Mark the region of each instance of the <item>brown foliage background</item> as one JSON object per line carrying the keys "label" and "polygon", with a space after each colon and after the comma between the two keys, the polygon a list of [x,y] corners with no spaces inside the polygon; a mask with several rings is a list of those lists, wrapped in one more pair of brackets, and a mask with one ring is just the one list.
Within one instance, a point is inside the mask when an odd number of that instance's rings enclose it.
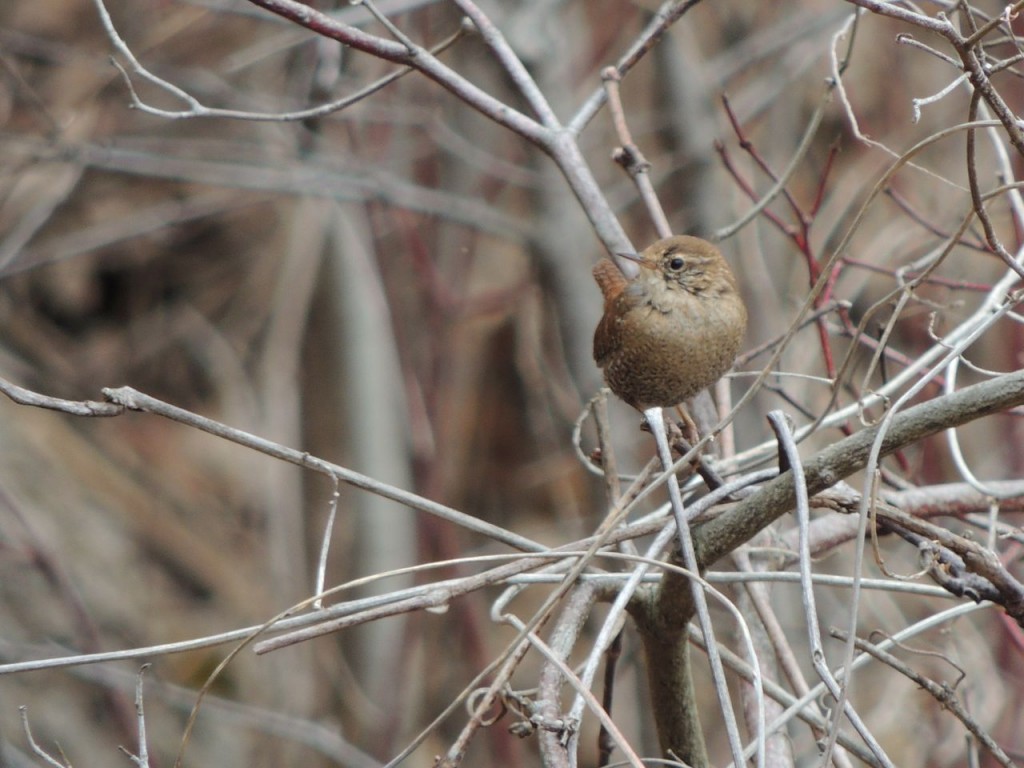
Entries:
{"label": "brown foliage background", "polygon": [[[13,0],[0,10],[0,375],[35,390],[70,399],[98,399],[100,387],[128,384],[156,397],[398,485],[552,545],[586,535],[608,511],[601,482],[580,465],[571,441],[572,424],[600,384],[588,341],[601,306],[588,272],[602,245],[546,156],[414,72],[341,113],[303,121],[164,120],[133,111],[92,4],[63,0]],[[309,595],[333,487],[323,479],[152,416],[80,420],[3,401],[0,405],[0,649],[5,661],[152,645],[258,624]],[[781,174],[823,95],[833,35],[854,10],[846,2],[807,0],[790,3],[703,2],[683,18],[623,82],[626,113],[674,229],[706,235],[736,219],[755,197],[773,185],[740,145],[721,94],[760,159]],[[392,619],[259,658],[243,652],[221,675],[188,748],[193,766],[372,765],[402,749],[513,636],[489,622],[485,594],[454,603],[447,614]],[[346,94],[394,70],[394,65],[343,49],[242,3],[114,1],[108,6],[120,33],[147,67],[212,106],[264,112],[295,110]],[[833,101],[787,188],[795,207],[778,198],[768,209],[789,231],[763,217],[723,243],[752,311],[747,350],[783,334],[810,286],[809,264],[827,257],[893,157],[856,139],[842,104]],[[936,247],[968,211],[962,132],[915,158],[928,172],[904,169],[859,225],[832,292],[847,305],[824,326],[837,362],[862,314],[895,285],[893,271]],[[135,744],[132,696],[138,662],[0,676],[0,727],[5,765],[30,765],[16,707],[27,703],[36,738],[49,749],[58,741],[76,765],[109,761],[117,744]],[[563,118],[601,84],[598,74],[643,28],[649,4],[599,1],[501,4],[489,10]],[[938,129],[966,120],[968,90],[956,89],[912,121],[911,100],[939,92],[957,72],[895,40],[906,25],[865,14],[843,79],[863,131],[900,153]],[[503,549],[445,523],[342,487],[327,584],[407,565]],[[848,405],[973,311],[978,297],[1005,269],[973,228],[904,311],[888,344],[893,356],[863,382],[870,354],[862,351],[839,396]],[[962,696],[1003,745],[1018,747],[1020,629],[991,610],[921,642],[971,669]],[[964,742],[935,702],[897,675],[875,673],[858,683],[854,699],[900,766],[962,765]],[[147,721],[154,764],[171,764],[194,694],[226,652],[217,648],[157,657],[147,680]],[[635,244],[655,237],[633,188],[608,156],[617,142],[605,110],[581,136],[582,151]],[[811,379],[773,381],[738,416],[733,439],[740,451],[768,439],[763,413],[780,406],[804,423],[828,405],[829,387]],[[977,474],[993,479],[1021,476],[1020,421],[1009,415],[971,426],[961,436]],[[380,6],[407,34],[429,45],[441,40],[460,23],[453,6],[437,2],[392,2]],[[479,39],[469,35],[441,56],[503,102],[525,107]],[[616,713],[635,742],[652,751],[636,647],[627,640]],[[916,446],[887,465],[891,474],[922,485],[959,480],[941,438]],[[860,630],[892,632],[944,603],[877,592],[862,605]],[[1009,370],[1020,366],[1021,324],[1010,319],[991,329],[970,356],[982,369]],[[470,752],[474,764],[534,765],[534,745],[508,735],[500,722]],[[818,377],[831,375],[817,330],[809,325],[780,359],[778,369]],[[622,466],[633,472],[652,454],[634,414],[612,405]],[[462,722],[458,713],[420,747],[419,764],[445,749]],[[997,200],[991,214],[1011,252],[1019,242],[1020,225]],[[794,588],[782,585],[779,609],[801,644]],[[916,570],[911,547],[885,542],[890,568]],[[845,591],[821,593],[826,615],[846,616]],[[180,108],[168,95],[137,81],[142,98],[164,108]],[[338,4],[342,18],[372,27],[364,9]],[[917,662],[943,680],[957,676],[937,659]],[[800,447],[808,452],[841,436],[832,428]],[[993,186],[995,160],[985,144],[978,159]],[[1003,92],[1021,109],[1019,78]],[[813,750],[808,733],[792,733],[799,750]],[[760,355],[740,362],[741,371],[759,371]],[[1005,561],[1020,557],[1013,537]],[[984,375],[962,370],[961,384]]]}

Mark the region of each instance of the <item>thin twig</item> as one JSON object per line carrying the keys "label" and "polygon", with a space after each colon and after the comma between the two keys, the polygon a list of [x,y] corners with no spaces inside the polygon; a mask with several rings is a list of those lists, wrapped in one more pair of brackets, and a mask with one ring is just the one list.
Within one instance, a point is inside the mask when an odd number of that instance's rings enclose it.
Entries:
{"label": "thin twig", "polygon": [[[387,75],[349,95],[315,107],[279,113],[258,112],[208,107],[182,89],[147,71],[125,45],[118,47],[128,60],[133,71],[187,103],[187,110],[164,110],[146,103],[138,94],[128,72],[116,58],[111,58],[111,63],[119,72],[129,92],[132,107],[150,115],[173,120],[196,118],[218,118],[243,120],[257,122],[296,122],[310,120],[339,112],[363,100],[415,70],[409,65]],[[434,55],[438,55],[448,49],[465,34],[465,29],[461,28],[429,51]],[[111,24],[107,29],[108,34],[115,43],[120,40],[107,16],[106,22]]]}
{"label": "thin twig", "polygon": [[[691,593],[702,633],[707,641],[707,649],[711,672],[735,766],[743,766],[742,749],[738,727],[720,657],[704,590],[698,581],[690,580]],[[699,574],[700,570],[680,492],[678,481],[673,470],[673,461],[665,430],[664,416],[661,407],[647,409],[644,414],[655,438],[658,452],[664,471],[668,474],[667,485],[681,545],[682,562],[690,573]],[[762,749],[759,753],[759,759],[763,760],[764,754]]]}
{"label": "thin twig", "polygon": [[[633,139],[627,123],[620,95],[621,75],[615,67],[609,67],[602,71],[602,78],[607,92],[609,109],[620,146],[613,151],[612,157],[627,173],[636,186],[651,218],[656,232],[661,239],[673,235],[670,225],[652,184],[649,172],[651,165]],[[617,263],[627,276],[636,274],[636,262],[619,258]]]}
{"label": "thin twig", "polygon": [[4,379],[0,378],[0,392],[19,404],[59,411],[73,415],[82,416],[108,417],[122,415],[125,411],[124,406],[108,402],[86,401],[72,401],[48,396],[23,388]]}
{"label": "thin twig", "polygon": [[[640,33],[627,50],[614,65],[620,77],[624,77],[646,54],[650,52],[670,27],[692,8],[698,4],[701,0],[665,0],[651,18],[644,30]],[[566,129],[573,135],[579,135],[605,102],[608,94],[604,87],[598,87],[588,98],[569,122]]]}
{"label": "thin twig", "polygon": [[369,477],[302,452],[174,406],[127,387],[103,389],[103,393],[112,403],[120,407],[161,416],[236,443],[265,454],[320,473],[410,507],[439,517],[525,552],[544,552],[547,548],[522,536],[418,495],[375,480]]}
{"label": "thin twig", "polygon": [[58,761],[43,750],[36,742],[33,736],[28,719],[28,706],[22,705],[19,710],[23,728],[27,740],[32,751],[35,755],[54,768],[73,768],[65,756],[63,763]]}
{"label": "thin twig", "polygon": [[[921,674],[891,654],[870,643],[855,637],[854,642],[857,649],[866,653],[907,677],[934,697],[943,709],[947,710],[960,720],[971,734],[973,734],[1001,765],[1010,768],[1016,764],[989,734],[977,722],[960,703],[953,688],[946,683],[940,684]],[[849,639],[848,633],[837,630],[831,630],[832,636],[845,641]]]}
{"label": "thin twig", "polygon": [[[602,708],[611,714],[613,702],[617,667],[622,654],[623,634],[621,630],[615,637],[605,654],[605,669],[602,699]],[[608,731],[602,726],[597,737],[598,753],[598,765],[608,765],[615,744]]]}
{"label": "thin twig", "polygon": [[[790,427],[784,415],[778,411],[772,411],[767,418],[779,442],[781,467],[792,474],[795,497],[795,508],[800,534],[800,560],[801,590],[812,665],[825,686],[856,730],[883,766],[895,767],[864,722],[845,698],[844,692],[850,678],[844,678],[842,685],[827,666],[818,622],[811,576],[811,563],[808,534],[809,515],[808,490],[802,462],[797,451]],[[827,765],[830,761],[839,730],[837,712],[833,717],[822,756],[822,764]]]}
{"label": "thin twig", "polygon": [[760,198],[756,204],[735,222],[715,231],[713,240],[722,240],[732,236],[757,217],[760,212],[783,190],[811,147],[827,108],[831,101],[832,84],[830,84],[821,96],[801,139],[788,164],[773,186]]}
{"label": "thin twig", "polygon": [[143,692],[143,680],[145,672],[149,669],[150,664],[143,664],[138,673],[135,696],[135,703],[137,722],[138,744],[137,753],[133,754],[123,747],[118,748],[139,768],[149,768],[148,744],[147,742]]}

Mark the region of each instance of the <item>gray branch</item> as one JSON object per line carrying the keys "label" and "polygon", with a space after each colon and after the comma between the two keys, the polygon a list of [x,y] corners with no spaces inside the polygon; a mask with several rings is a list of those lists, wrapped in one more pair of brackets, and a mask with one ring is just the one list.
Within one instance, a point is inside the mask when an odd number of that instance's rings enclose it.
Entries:
{"label": "gray branch", "polygon": [[[955,427],[1024,403],[1024,371],[1016,371],[912,407],[894,417],[883,439],[880,456],[886,456],[906,446],[949,428]],[[694,530],[694,542],[701,567],[707,568],[794,507],[796,498],[792,472],[788,470],[725,513]],[[808,491],[813,496],[864,467],[878,432],[876,427],[861,431],[824,449],[803,462]]]}

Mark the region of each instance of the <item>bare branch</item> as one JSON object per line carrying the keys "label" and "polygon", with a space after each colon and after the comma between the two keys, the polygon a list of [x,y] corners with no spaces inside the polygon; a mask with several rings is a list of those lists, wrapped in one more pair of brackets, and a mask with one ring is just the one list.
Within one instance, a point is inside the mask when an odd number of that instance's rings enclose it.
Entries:
{"label": "bare branch", "polygon": [[[909,678],[935,698],[942,708],[948,710],[963,723],[966,728],[973,734],[1001,765],[1009,767],[1016,765],[986,730],[984,730],[959,702],[954,690],[947,683],[940,684],[917,672],[891,654],[857,637],[854,642],[857,648]],[[832,635],[843,640],[847,639],[846,633],[834,630]]]}
{"label": "bare branch", "polygon": [[312,31],[375,57],[414,68],[450,91],[473,108],[542,148],[549,148],[548,133],[537,122],[495,98],[452,70],[429,51],[418,45],[410,50],[405,44],[392,42],[339,22],[334,18],[296,0],[248,0],[255,5],[276,14]]}
{"label": "bare branch", "polygon": [[71,764],[65,758],[64,762],[60,762],[51,756],[40,747],[34,739],[28,719],[28,708],[20,705],[19,710],[23,728],[26,738],[33,753],[48,765],[54,768],[72,768]]}
{"label": "bare branch", "polygon": [[[1014,372],[908,408],[895,416],[882,438],[879,455],[885,456],[903,447],[940,431],[1024,404],[1024,372]],[[758,531],[794,507],[796,497],[793,475],[787,471],[717,518],[697,528],[693,533],[701,567],[708,567],[737,546],[747,541]],[[861,431],[840,441],[803,461],[808,490],[812,496],[865,466],[871,446],[879,436],[879,426]]]}
{"label": "bare branch", "polygon": [[167,418],[296,465],[316,471],[354,486],[461,525],[466,528],[526,552],[545,552],[547,548],[535,542],[494,525],[417,495],[374,480],[364,475],[301,452],[234,428],[163,402],[128,387],[114,389],[108,388],[102,391],[110,401],[123,409],[142,411]]}
{"label": "bare branch", "polygon": [[18,386],[4,379],[0,379],[0,391],[13,401],[19,404],[59,411],[73,415],[106,417],[121,415],[125,410],[123,406],[108,402],[86,401],[72,401],[43,395]]}
{"label": "bare branch", "polygon": [[768,414],[768,420],[779,442],[780,450],[780,469],[791,475],[795,500],[795,509],[798,521],[800,554],[801,594],[812,663],[816,672],[837,704],[837,710],[833,716],[822,758],[824,764],[829,764],[836,743],[839,730],[840,708],[882,766],[894,765],[845,695],[848,677],[841,683],[827,666],[818,621],[811,576],[811,561],[808,536],[809,514],[808,487],[803,466],[795,444],[790,426],[781,412],[774,411]]}

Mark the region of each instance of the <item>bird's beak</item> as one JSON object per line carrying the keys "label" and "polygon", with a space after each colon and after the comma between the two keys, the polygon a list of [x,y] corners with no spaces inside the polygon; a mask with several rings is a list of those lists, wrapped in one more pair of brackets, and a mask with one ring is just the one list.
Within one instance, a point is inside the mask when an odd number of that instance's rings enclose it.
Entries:
{"label": "bird's beak", "polygon": [[638,264],[642,267],[655,268],[655,265],[650,263],[637,253],[617,252],[616,255],[634,262]]}

